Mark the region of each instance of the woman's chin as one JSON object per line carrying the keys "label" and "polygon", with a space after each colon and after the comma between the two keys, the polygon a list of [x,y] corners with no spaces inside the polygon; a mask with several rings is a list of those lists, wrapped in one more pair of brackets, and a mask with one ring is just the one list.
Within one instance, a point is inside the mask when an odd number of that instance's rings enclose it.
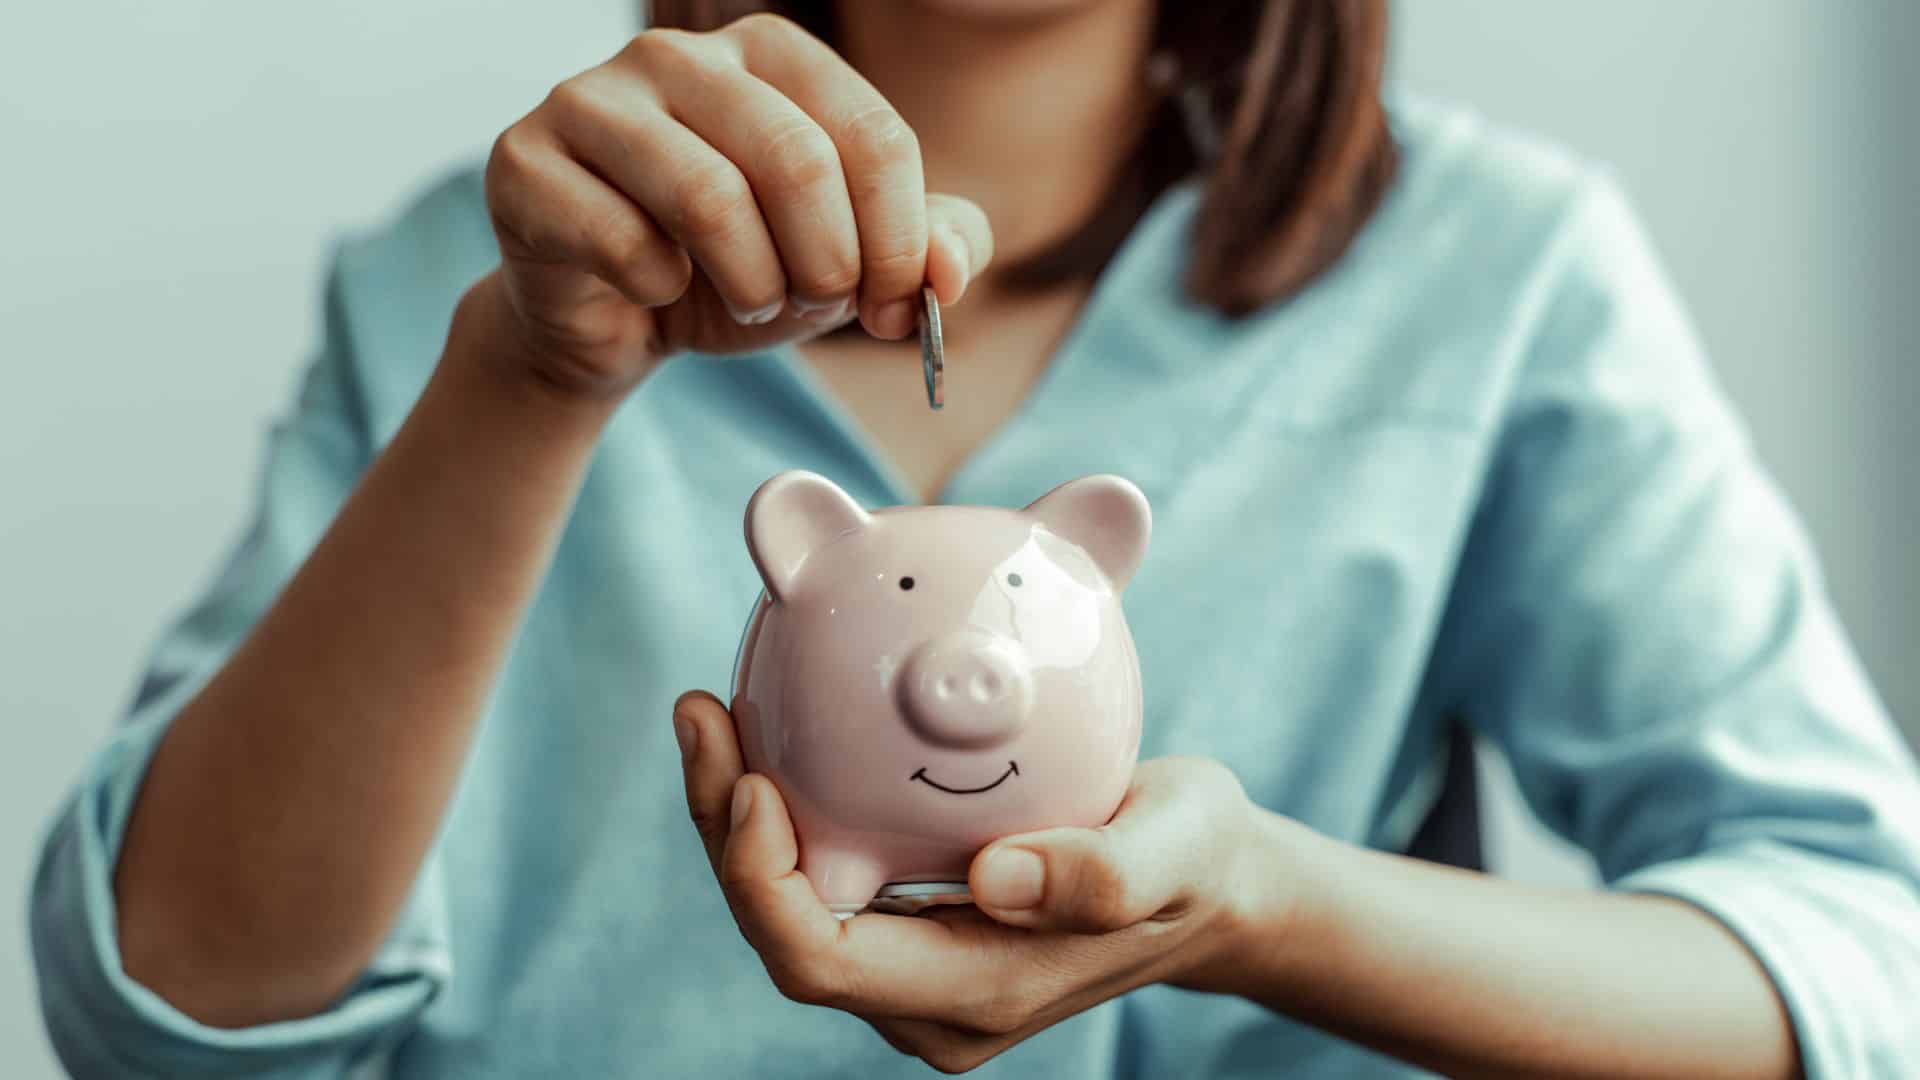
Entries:
{"label": "woman's chin", "polygon": [[1123,0],[913,0],[914,6],[945,16],[966,18],[1019,20],[1059,16],[1097,7],[1104,3],[1126,2]]}

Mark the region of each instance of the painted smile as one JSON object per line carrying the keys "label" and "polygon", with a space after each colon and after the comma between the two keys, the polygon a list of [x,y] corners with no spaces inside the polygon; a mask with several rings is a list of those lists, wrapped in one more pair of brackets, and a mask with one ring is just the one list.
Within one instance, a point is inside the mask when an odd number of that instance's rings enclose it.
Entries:
{"label": "painted smile", "polygon": [[1017,763],[1010,760],[1006,771],[996,780],[983,786],[970,788],[954,788],[939,783],[927,776],[927,771],[924,766],[915,771],[909,778],[910,782],[919,781],[942,792],[959,795],[968,795],[982,793],[992,790],[1019,773]]}

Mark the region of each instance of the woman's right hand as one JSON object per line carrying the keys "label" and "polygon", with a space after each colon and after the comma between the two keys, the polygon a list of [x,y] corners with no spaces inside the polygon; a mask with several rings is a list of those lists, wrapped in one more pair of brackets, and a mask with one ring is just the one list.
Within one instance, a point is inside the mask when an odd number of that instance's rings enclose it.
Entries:
{"label": "woman's right hand", "polygon": [[598,396],[624,393],[664,358],[684,350],[727,354],[817,335],[856,317],[875,336],[896,340],[913,332],[920,287],[931,283],[942,303],[953,303],[991,258],[992,234],[981,209],[962,197],[927,193],[917,138],[893,107],[831,48],[786,19],[756,14],[709,33],[649,29],[636,37],[611,60],[560,84],[538,108],[498,137],[486,170],[486,198],[503,258],[499,269],[480,283],[516,337],[515,360],[550,385]]}

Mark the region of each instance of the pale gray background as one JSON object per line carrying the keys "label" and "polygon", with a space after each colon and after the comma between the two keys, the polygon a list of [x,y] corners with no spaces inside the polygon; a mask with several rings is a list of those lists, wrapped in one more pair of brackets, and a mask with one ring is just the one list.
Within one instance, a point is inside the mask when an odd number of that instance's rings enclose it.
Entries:
{"label": "pale gray background", "polygon": [[[0,18],[0,591],[0,1075],[27,1080],[58,1075],[40,1031],[25,946],[23,893],[46,818],[122,704],[153,632],[199,589],[244,519],[263,430],[314,338],[316,277],[331,236],[389,212],[405,192],[480,149],[560,78],[611,53],[629,27],[626,0],[547,4],[491,0],[250,4],[232,0],[87,0],[6,7]],[[1906,109],[1920,91],[1904,60],[1920,52],[1920,7],[1901,0],[1625,0],[1581,7],[1517,0],[1401,4],[1396,69],[1409,81],[1556,137],[1614,166],[1644,214],[1765,454],[1811,522],[1841,607],[1895,712],[1920,732],[1920,567],[1909,536],[1920,515],[1920,437],[1907,419],[1920,397],[1920,220],[1907,193],[1920,191],[1920,135]],[[1521,876],[1563,879],[1581,870],[1510,811],[1494,823],[1495,852]]]}

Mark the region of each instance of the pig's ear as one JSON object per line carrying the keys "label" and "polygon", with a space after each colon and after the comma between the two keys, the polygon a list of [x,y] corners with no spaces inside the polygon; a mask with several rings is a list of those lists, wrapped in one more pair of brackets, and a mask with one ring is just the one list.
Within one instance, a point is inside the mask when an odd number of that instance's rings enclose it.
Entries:
{"label": "pig's ear", "polygon": [[1024,511],[1047,526],[1051,531],[1083,548],[1107,577],[1116,593],[1125,588],[1145,555],[1151,531],[1151,510],[1143,493],[1129,480],[1113,475],[1096,475],[1070,481],[1057,487],[1028,506]]}
{"label": "pig's ear", "polygon": [[746,542],[751,556],[774,600],[784,600],[790,593],[800,569],[809,555],[834,538],[868,525],[871,516],[840,488],[819,474],[799,470],[780,473],[763,483],[748,503],[745,522]]}

